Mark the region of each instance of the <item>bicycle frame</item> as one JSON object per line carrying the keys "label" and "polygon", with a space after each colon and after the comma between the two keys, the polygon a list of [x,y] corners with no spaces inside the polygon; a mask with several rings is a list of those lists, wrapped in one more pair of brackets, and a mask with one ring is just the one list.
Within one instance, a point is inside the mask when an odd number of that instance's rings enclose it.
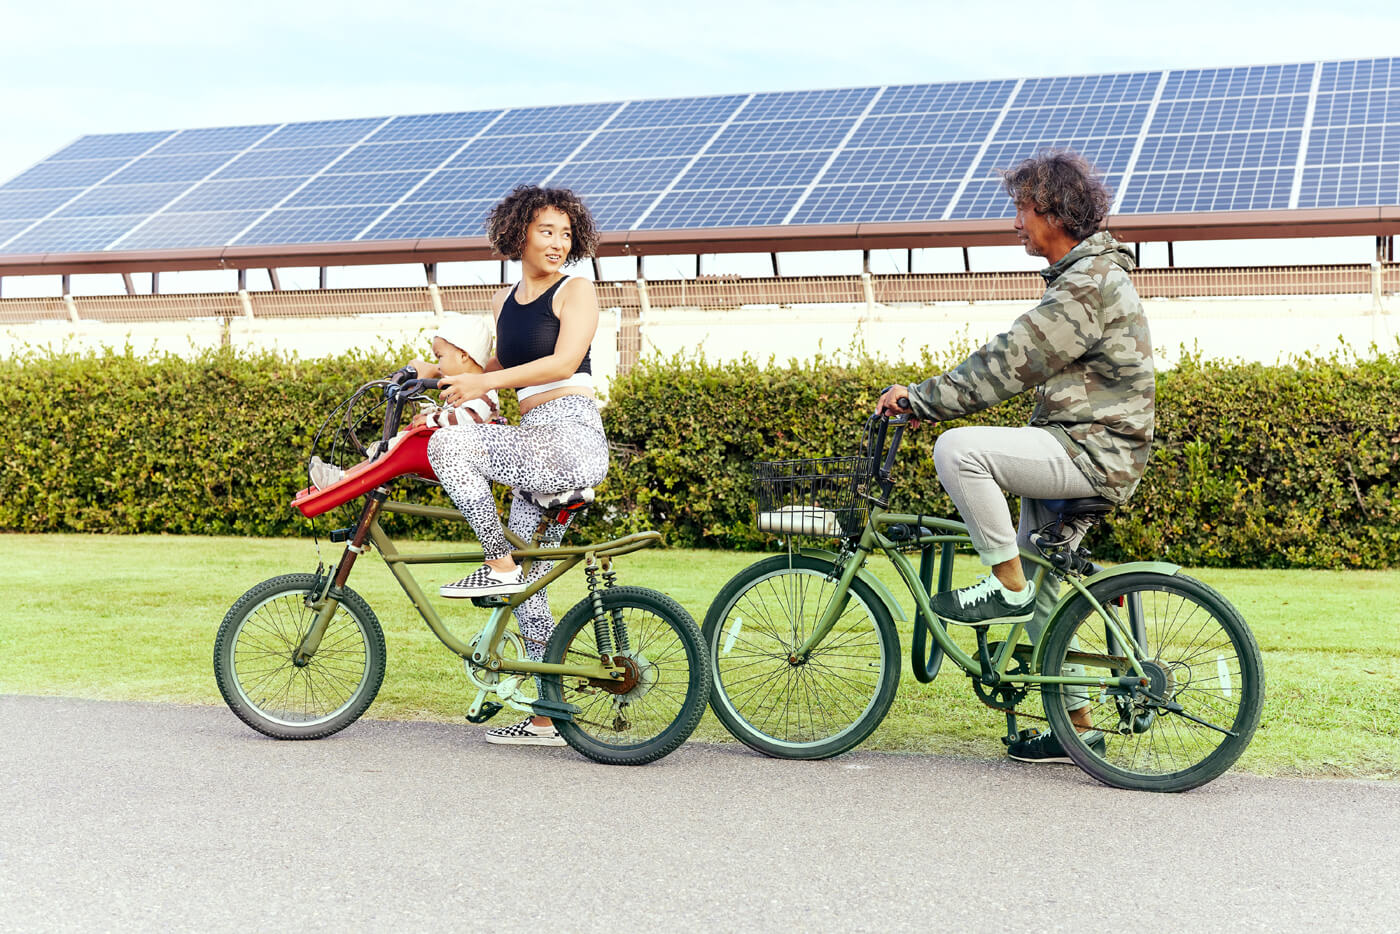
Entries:
{"label": "bicycle frame", "polygon": [[389,570],[434,635],[460,658],[495,672],[526,675],[561,675],[607,681],[625,679],[626,668],[599,660],[592,664],[554,664],[502,657],[500,652],[511,610],[581,562],[596,563],[606,570],[613,558],[656,544],[662,536],[656,531],[640,532],[605,542],[547,548],[523,541],[508,530],[503,530],[513,547],[511,554],[527,572],[536,559],[556,561],[554,568],[519,592],[491,607],[491,617],[470,646],[450,632],[409,570],[409,565],[475,563],[485,560],[481,549],[448,553],[401,553],[378,522],[380,511],[462,522],[467,521],[457,510],[388,500],[387,490],[382,487],[369,493],[353,532],[334,574],[312,607],[318,613],[315,621],[303,638],[295,655],[298,664],[304,664],[314,655],[338,604],[337,591],[344,586],[357,557],[371,546],[378,549]]}
{"label": "bicycle frame", "polygon": [[[846,606],[845,597],[868,557],[877,550],[889,557],[914,600],[918,612],[917,619],[947,655],[966,672],[989,684],[1053,684],[1092,687],[1143,688],[1149,683],[1138,656],[1142,650],[1141,613],[1130,605],[1126,624],[1110,607],[1101,606],[1088,589],[1096,582],[1110,576],[1142,570],[1173,574],[1180,570],[1177,566],[1158,562],[1131,563],[1097,573],[1082,582],[1076,574],[1062,574],[1072,589],[1062,596],[1046,620],[1046,632],[1074,597],[1081,594],[1103,621],[1110,646],[1117,646],[1118,655],[1069,655],[1069,660],[1133,672],[1111,680],[1087,675],[1039,675],[1043,637],[1031,651],[1027,674],[1008,674],[1011,660],[1026,652],[1018,642],[1027,625],[1017,622],[993,655],[986,652],[985,641],[979,637],[982,659],[974,659],[955,644],[943,626],[935,626],[928,592],[912,564],[898,549],[912,545],[971,544],[966,525],[959,521],[929,516],[887,512],[881,499],[867,494],[869,515],[850,559],[845,562],[836,584],[835,597],[828,603],[807,639],[793,651],[797,658],[805,658],[829,635]],[[876,452],[884,458],[877,477],[887,501],[892,485],[890,475],[904,425],[899,422],[888,452],[881,454],[886,434],[882,424],[875,442]],[[1021,550],[1021,559],[1036,566],[1034,581],[1038,589],[1055,566],[1041,554]],[[883,533],[895,526],[918,528],[917,538],[896,542]]]}

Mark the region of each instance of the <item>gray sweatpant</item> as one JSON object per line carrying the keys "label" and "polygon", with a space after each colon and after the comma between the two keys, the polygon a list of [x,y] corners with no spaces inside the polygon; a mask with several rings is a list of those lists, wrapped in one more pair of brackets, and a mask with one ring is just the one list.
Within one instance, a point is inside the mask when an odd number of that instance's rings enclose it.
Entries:
{"label": "gray sweatpant", "polygon": [[[1055,518],[1038,500],[1089,497],[1098,494],[1056,438],[1047,431],[1034,427],[1011,428],[969,425],[944,432],[935,443],[934,458],[938,477],[959,511],[982,563],[990,567],[1018,556],[1020,548],[1031,549],[1030,535]],[[1061,578],[1047,573],[1035,598],[1035,614],[1026,628],[1032,643],[1038,642],[1060,594]],[[1019,524],[1014,530],[1003,490],[1021,497]],[[1073,689],[1068,709],[1084,706],[1081,689]],[[1065,673],[1079,673],[1078,665]]]}

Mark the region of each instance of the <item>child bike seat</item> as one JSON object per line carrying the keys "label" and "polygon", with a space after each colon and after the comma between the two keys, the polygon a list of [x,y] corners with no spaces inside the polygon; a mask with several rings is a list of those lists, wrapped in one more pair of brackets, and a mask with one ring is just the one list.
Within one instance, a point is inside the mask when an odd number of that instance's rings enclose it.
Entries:
{"label": "child bike seat", "polygon": [[294,497],[292,505],[309,518],[313,518],[384,484],[397,477],[410,474],[432,480],[437,477],[427,459],[427,441],[436,428],[420,426],[393,440],[386,452],[377,458],[347,469],[343,477],[323,489],[312,487],[302,490]]}

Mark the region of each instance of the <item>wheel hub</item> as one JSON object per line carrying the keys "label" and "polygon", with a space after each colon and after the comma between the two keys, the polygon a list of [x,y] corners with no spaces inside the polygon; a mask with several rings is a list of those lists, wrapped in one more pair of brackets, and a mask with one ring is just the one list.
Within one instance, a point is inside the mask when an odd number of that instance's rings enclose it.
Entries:
{"label": "wheel hub", "polygon": [[658,678],[658,672],[655,666],[642,655],[630,652],[626,654],[617,654],[612,657],[612,664],[623,669],[625,675],[619,679],[590,679],[589,684],[629,701],[637,700],[647,694]]}
{"label": "wheel hub", "polygon": [[1148,680],[1146,689],[1152,696],[1166,701],[1171,700],[1175,689],[1175,680],[1169,667],[1159,659],[1139,661],[1143,671]]}

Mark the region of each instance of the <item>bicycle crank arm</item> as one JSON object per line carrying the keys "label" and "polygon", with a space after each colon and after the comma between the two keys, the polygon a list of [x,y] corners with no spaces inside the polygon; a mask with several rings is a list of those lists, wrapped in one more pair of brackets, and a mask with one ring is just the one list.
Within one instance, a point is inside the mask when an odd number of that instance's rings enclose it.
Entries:
{"label": "bicycle crank arm", "polygon": [[562,702],[556,702],[540,699],[533,702],[530,706],[534,715],[573,723],[576,714],[581,712],[581,707]]}

